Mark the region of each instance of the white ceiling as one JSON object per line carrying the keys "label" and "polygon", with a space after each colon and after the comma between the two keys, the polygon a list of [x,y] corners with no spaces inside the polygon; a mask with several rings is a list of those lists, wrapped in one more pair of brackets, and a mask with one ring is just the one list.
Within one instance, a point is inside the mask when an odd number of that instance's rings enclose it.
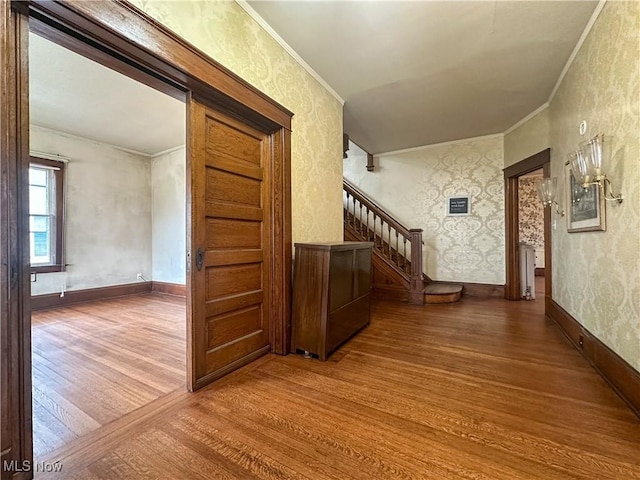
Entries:
{"label": "white ceiling", "polygon": [[184,103],[55,44],[34,34],[29,35],[30,123],[148,155],[152,155],[185,144],[186,108]]}
{"label": "white ceiling", "polygon": [[345,100],[344,130],[371,154],[503,132],[547,101],[597,2],[560,1],[384,2],[358,1],[249,1],[251,7]]}

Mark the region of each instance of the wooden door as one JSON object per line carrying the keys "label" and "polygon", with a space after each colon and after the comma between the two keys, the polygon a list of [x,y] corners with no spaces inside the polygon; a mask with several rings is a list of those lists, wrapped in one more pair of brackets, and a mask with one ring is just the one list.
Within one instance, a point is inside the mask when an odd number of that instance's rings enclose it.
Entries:
{"label": "wooden door", "polygon": [[191,98],[188,103],[188,123],[190,184],[188,190],[190,213],[190,252],[188,262],[188,311],[189,325],[188,339],[189,390],[195,390],[270,351],[269,321],[271,230],[269,175],[271,140],[270,135],[208,107]]}

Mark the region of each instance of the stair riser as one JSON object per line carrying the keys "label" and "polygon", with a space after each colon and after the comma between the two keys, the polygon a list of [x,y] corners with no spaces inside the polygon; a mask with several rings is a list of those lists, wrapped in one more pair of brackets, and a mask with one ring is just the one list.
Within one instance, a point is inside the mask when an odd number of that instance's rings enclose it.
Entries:
{"label": "stair riser", "polygon": [[425,294],[424,297],[425,303],[430,304],[435,304],[454,303],[459,301],[461,297],[461,293],[459,292],[448,294]]}

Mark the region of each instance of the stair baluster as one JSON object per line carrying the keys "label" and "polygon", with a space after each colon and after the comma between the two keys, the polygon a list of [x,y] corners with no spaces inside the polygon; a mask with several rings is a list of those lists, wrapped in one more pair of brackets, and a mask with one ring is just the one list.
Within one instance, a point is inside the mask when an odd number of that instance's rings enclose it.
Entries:
{"label": "stair baluster", "polygon": [[[345,224],[357,239],[374,242],[374,252],[391,268],[404,279],[409,289],[409,303],[423,304],[422,241],[422,229],[409,229],[398,222],[373,201],[346,180],[342,184],[346,193],[345,214]],[[393,233],[396,239],[394,250],[392,243]],[[362,219],[363,206],[366,214],[366,220]],[[400,238],[402,238],[402,254],[400,250]],[[410,252],[407,252],[407,242],[410,246]]]}

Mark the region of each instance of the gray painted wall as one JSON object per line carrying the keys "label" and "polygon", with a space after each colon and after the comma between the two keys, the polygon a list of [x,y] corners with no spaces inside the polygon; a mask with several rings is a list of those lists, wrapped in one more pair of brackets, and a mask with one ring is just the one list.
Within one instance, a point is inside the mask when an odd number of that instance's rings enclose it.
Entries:
{"label": "gray painted wall", "polygon": [[184,147],[175,151],[153,158],[151,165],[152,191],[152,277],[154,281],[182,284],[186,283],[186,222],[186,209],[185,205],[186,193],[185,175],[186,159],[186,151]]}
{"label": "gray painted wall", "polygon": [[141,272],[146,279],[151,280],[152,264],[151,162],[149,158],[128,153],[106,145],[35,126],[31,126],[30,142],[32,151],[56,154],[69,158],[66,182],[66,219],[65,244],[67,271],[61,273],[39,274],[36,281],[31,283],[33,295],[60,292],[63,287],[67,290],[76,290],[137,282],[136,274]]}

